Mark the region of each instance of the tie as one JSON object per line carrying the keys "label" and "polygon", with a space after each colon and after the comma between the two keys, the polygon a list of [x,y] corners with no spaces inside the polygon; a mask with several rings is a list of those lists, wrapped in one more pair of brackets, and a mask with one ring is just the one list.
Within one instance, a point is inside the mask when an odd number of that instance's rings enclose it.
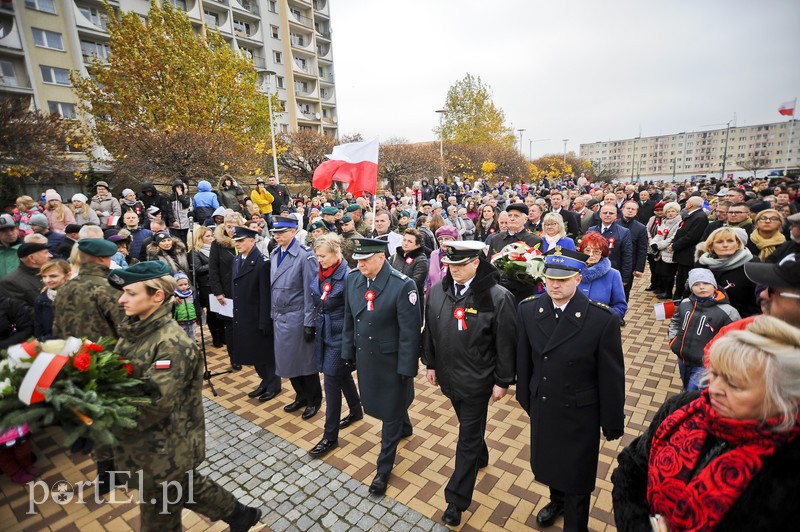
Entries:
{"label": "tie", "polygon": [[611,227],[604,227],[602,231],[602,235],[604,236],[609,232],[610,228]]}
{"label": "tie", "polygon": [[457,297],[461,297],[462,296],[465,289],[466,288],[465,285],[459,284],[455,284],[456,290],[456,295]]}
{"label": "tie", "polygon": [[558,321],[562,314],[562,310],[560,308],[556,308],[554,309],[555,319]]}

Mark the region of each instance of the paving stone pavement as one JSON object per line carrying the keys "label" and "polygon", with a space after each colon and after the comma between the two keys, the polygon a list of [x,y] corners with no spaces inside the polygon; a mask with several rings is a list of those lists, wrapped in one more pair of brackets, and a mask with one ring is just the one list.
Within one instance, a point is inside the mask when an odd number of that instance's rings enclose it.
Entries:
{"label": "paving stone pavement", "polygon": [[[266,511],[262,529],[285,530],[445,530],[439,523],[446,505],[442,491],[452,472],[458,423],[448,399],[426,382],[422,365],[415,380],[416,397],[410,411],[415,434],[401,443],[386,498],[377,501],[367,497],[367,486],[374,475],[380,439],[380,422],[367,418],[340,433],[339,447],[320,460],[311,460],[305,453],[322,438],[325,411],[308,421],[301,421],[299,413],[287,414],[281,408],[295,397],[287,381],[280,396],[264,404],[245,396],[259,380],[251,368],[213,378],[219,396],[213,397],[207,385],[204,390],[207,421],[207,459],[201,469],[246,500],[258,501]],[[635,283],[622,337],[626,364],[626,429],[622,440],[601,443],[596,489],[592,496],[589,529],[601,531],[614,530],[610,477],[620,450],[642,432],[665,399],[681,389],[674,362],[666,343],[666,322],[654,322],[652,306],[657,300],[643,289],[649,280],[647,276]],[[490,452],[490,465],[479,472],[473,503],[463,515],[460,531],[536,530],[535,514],[547,503],[548,488],[535,481],[529,467],[529,420],[517,403],[512,388],[506,398],[490,406],[486,437]],[[26,515],[28,499],[26,490],[0,475],[0,530],[78,530],[82,532],[139,530],[139,510],[132,504],[74,504],[61,506],[51,501],[38,506],[36,515]],[[56,428],[38,433],[33,439],[44,481],[51,485],[62,478],[72,483],[94,477],[94,463],[85,455],[72,455],[60,446],[61,435]],[[227,530],[225,523],[212,523],[187,509],[182,518],[186,531]],[[209,370],[216,372],[230,368],[225,349],[208,348]],[[563,522],[560,518],[549,530],[558,530]]]}

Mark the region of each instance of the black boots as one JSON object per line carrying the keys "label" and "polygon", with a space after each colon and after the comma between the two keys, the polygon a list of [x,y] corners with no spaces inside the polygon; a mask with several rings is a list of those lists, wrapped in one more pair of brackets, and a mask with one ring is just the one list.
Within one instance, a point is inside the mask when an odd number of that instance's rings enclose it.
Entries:
{"label": "black boots", "polygon": [[237,501],[234,510],[229,517],[223,519],[223,521],[230,525],[230,532],[245,532],[258,523],[262,516],[262,510],[259,508],[245,506]]}

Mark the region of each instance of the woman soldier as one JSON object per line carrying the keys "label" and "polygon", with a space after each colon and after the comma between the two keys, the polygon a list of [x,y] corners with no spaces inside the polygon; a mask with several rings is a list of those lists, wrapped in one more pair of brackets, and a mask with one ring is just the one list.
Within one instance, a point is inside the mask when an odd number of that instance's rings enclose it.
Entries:
{"label": "woman soldier", "polygon": [[144,394],[152,399],[149,405],[140,406],[137,427],[116,434],[118,442],[114,458],[119,470],[133,472],[141,471],[141,527],[143,531],[181,530],[181,511],[185,507],[203,514],[212,520],[222,520],[229,524],[232,531],[245,531],[256,524],[262,515],[260,509],[243,505],[229,492],[197,471],[205,456],[205,433],[202,400],[203,368],[196,344],[184,334],[172,317],[172,298],[176,285],[166,264],[159,261],[145,261],[126,269],[115,269],[109,276],[110,284],[123,292],[119,300],[126,315],[119,327],[120,338],[116,348],[119,354],[130,361],[132,376],[144,381]]}

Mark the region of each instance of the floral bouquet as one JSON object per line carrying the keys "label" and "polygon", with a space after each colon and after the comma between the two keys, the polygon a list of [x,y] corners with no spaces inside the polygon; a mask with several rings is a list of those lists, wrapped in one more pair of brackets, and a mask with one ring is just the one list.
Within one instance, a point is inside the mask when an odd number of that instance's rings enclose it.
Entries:
{"label": "floral bouquet", "polygon": [[514,294],[518,302],[528,296],[542,291],[542,280],[544,268],[544,257],[538,245],[532,247],[521,241],[506,246],[498,253],[491,257],[490,262],[499,270],[501,277],[501,284]]}
{"label": "floral bouquet", "polygon": [[35,340],[12,346],[4,353],[0,354],[0,428],[27,424],[33,429],[58,423],[66,432],[65,445],[69,446],[80,437],[87,437],[98,443],[111,444],[115,442],[114,431],[136,427],[137,405],[149,403],[149,399],[142,396],[141,381],[131,377],[132,369],[127,360],[110,350],[116,340],[104,337],[97,343],[71,337],[66,340],[51,340],[41,343]]}

